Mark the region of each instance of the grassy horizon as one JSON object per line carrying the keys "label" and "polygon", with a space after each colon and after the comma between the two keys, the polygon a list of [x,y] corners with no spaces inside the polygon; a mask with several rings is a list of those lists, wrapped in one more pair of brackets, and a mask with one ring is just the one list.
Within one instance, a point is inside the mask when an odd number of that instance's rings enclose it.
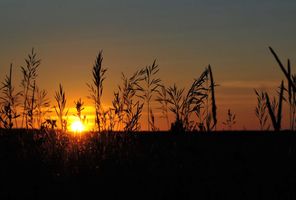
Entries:
{"label": "grassy horizon", "polygon": [[[9,128],[40,128],[46,126],[55,121],[54,128],[63,129],[73,129],[72,124],[80,122],[81,129],[90,130],[123,130],[127,131],[150,130],[154,131],[158,130],[183,129],[187,131],[203,131],[222,130],[245,130],[249,127],[236,127],[237,122],[245,119],[236,115],[236,110],[232,110],[232,105],[221,107],[215,93],[224,86],[216,82],[210,65],[196,77],[189,88],[181,88],[177,85],[167,86],[158,75],[161,70],[155,59],[152,64],[139,69],[131,75],[127,75],[122,72],[121,83],[113,92],[113,101],[106,103],[103,98],[104,94],[103,90],[105,80],[112,79],[112,74],[108,74],[109,68],[104,67],[103,56],[103,51],[100,51],[93,67],[88,70],[93,76],[92,84],[86,81],[89,95],[85,97],[77,96],[78,101],[68,102],[68,94],[61,84],[56,92],[54,102],[45,89],[39,88],[39,84],[42,80],[38,73],[43,64],[37,53],[32,49],[20,70],[23,77],[20,84],[16,83],[14,78],[16,69],[11,64],[10,72],[2,82],[1,93],[1,106],[0,127]],[[255,87],[254,101],[257,94],[257,108],[254,104],[254,114],[258,121],[259,130],[280,130],[282,122],[284,122],[284,129],[294,130],[295,118],[295,79],[291,71],[290,60],[286,69],[274,50],[270,48],[272,54],[286,77],[286,81],[282,83],[278,101],[276,95],[268,96],[269,90],[260,90],[261,94]],[[76,102],[80,102],[79,107]],[[229,110],[226,114],[224,110]]]}

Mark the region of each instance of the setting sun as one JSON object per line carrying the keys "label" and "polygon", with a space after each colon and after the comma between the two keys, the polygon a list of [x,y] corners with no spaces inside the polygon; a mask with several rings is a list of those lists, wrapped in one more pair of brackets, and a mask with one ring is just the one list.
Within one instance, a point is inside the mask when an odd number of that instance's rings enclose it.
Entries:
{"label": "setting sun", "polygon": [[74,132],[81,132],[85,130],[85,128],[83,124],[80,120],[76,120],[78,121],[74,121],[71,125],[71,130]]}

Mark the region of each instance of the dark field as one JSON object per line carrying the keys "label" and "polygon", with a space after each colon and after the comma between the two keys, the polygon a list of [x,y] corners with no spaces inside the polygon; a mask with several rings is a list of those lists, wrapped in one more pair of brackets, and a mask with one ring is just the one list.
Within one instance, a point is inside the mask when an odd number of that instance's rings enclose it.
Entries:
{"label": "dark field", "polygon": [[163,199],[173,198],[184,199],[192,198],[198,199],[296,199],[296,134],[291,132],[274,133],[270,132],[226,132],[174,134],[169,132],[149,133],[112,133],[100,134],[90,133],[80,138],[64,134],[51,132],[46,134],[35,131],[14,130],[10,131],[0,130],[0,187],[1,194],[0,199],[16,198],[21,199],[27,198],[34,199],[54,199],[64,197],[68,199],[78,198],[85,199],[109,199],[114,198]]}

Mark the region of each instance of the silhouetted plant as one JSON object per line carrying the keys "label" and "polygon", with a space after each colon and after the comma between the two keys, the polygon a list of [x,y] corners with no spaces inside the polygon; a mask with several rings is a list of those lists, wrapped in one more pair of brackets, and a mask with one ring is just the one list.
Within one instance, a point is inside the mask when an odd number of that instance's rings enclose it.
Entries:
{"label": "silhouetted plant", "polygon": [[[291,130],[294,130],[294,128],[296,121],[296,92],[293,88],[289,80],[288,82],[288,94],[289,110],[290,126]],[[296,84],[296,76],[294,75],[292,75],[291,70],[290,61],[288,58],[288,65],[287,63],[288,72],[288,76],[291,77],[293,83]]]}
{"label": "silhouetted plant", "polygon": [[37,77],[37,70],[41,62],[41,60],[37,58],[37,54],[35,52],[33,47],[32,50],[27,59],[25,59],[26,65],[25,67],[21,66],[21,70],[23,75],[23,78],[21,82],[22,90],[21,94],[23,98],[23,103],[22,124],[22,128],[24,124],[24,122],[27,129],[29,125],[29,117],[32,121],[33,116],[33,112],[32,108],[34,107],[34,102],[31,106],[29,105],[33,102],[30,102],[30,94],[32,98],[34,95],[34,90],[35,86],[33,85]]}
{"label": "silhouetted plant", "polygon": [[143,104],[138,101],[135,104],[131,102],[128,106],[124,111],[126,115],[126,119],[124,122],[125,125],[124,130],[128,132],[130,132],[139,131],[141,128],[139,121],[141,117],[141,115],[143,108]]}
{"label": "silhouetted plant", "polygon": [[102,51],[100,51],[96,59],[96,61],[92,69],[93,79],[93,84],[87,84],[89,88],[91,94],[88,98],[92,99],[95,106],[95,116],[96,120],[95,122],[98,128],[99,132],[101,131],[101,124],[100,113],[102,110],[101,99],[103,91],[103,83],[105,79],[105,74],[107,70],[108,69],[103,68],[102,65],[103,58]]}
{"label": "silhouetted plant", "polygon": [[34,111],[36,107],[35,102],[36,101],[35,98],[36,83],[34,79],[33,85],[31,86],[32,92],[32,96],[30,97],[30,101],[28,103],[28,109],[27,113],[28,117],[27,122],[29,127],[34,128]]}
{"label": "silhouetted plant", "polygon": [[[291,130],[295,130],[296,118],[296,92],[291,90],[293,89],[292,88],[290,84],[289,86],[289,107],[290,113],[289,111],[290,115],[290,126]],[[292,75],[293,82],[296,83],[296,75]]]}
{"label": "silhouetted plant", "polygon": [[[182,111],[184,118],[184,123],[187,130],[194,130],[197,126],[201,132],[205,130],[210,131],[216,127],[217,122],[216,113],[215,88],[216,86],[214,80],[210,64],[204,71],[199,78],[194,81],[191,86],[184,100]],[[195,113],[197,117],[199,122],[195,123],[191,116],[192,113]]]}
{"label": "silhouetted plant", "polygon": [[61,130],[65,131],[67,127],[67,123],[65,119],[64,121],[64,117],[66,117],[68,113],[68,109],[67,111],[65,111],[66,107],[66,103],[67,101],[65,93],[61,84],[59,84],[59,91],[56,91],[55,95],[55,99],[57,104],[58,105],[54,107],[55,110],[57,115],[60,122]]}
{"label": "silhouetted plant", "polygon": [[[114,99],[112,101],[112,106],[113,106],[111,110],[112,111],[114,112],[113,123],[114,121],[114,128],[116,125],[117,129],[118,130],[119,130],[124,117],[123,114],[124,114],[123,111],[123,104],[120,97],[119,92],[114,92]],[[116,117],[117,119],[114,118]]]}
{"label": "silhouetted plant", "polygon": [[266,103],[269,113],[269,115],[273,125],[275,131],[280,131],[281,127],[282,115],[282,104],[284,99],[285,101],[284,94],[284,85],[283,80],[281,83],[279,95],[278,106],[277,105],[278,109],[277,114],[275,112],[275,104],[273,107],[270,101],[269,97],[267,93],[265,93],[266,99]]}
{"label": "silhouetted plant", "polygon": [[114,130],[116,122],[115,121],[115,115],[113,113],[112,107],[111,109],[110,107],[107,114],[109,118],[109,124],[108,131],[112,132]]}
{"label": "silhouetted plant", "polygon": [[208,87],[204,85],[207,83],[208,77],[208,70],[206,69],[201,75],[198,79],[194,80],[194,81],[188,91],[183,103],[182,112],[186,129],[187,130],[191,130],[195,129],[195,124],[194,120],[191,119],[191,114],[194,113],[196,114],[199,120],[198,127],[199,127],[202,132],[205,128],[204,124],[206,119],[205,114],[206,110],[208,109],[201,109],[204,108],[208,108],[202,104],[205,104],[204,100],[207,98],[208,92]]}
{"label": "silhouetted plant", "polygon": [[[182,96],[184,89],[178,90],[176,86],[168,88],[166,91],[168,94],[167,102],[170,104],[169,109],[176,115],[176,119],[174,127],[179,127],[182,125],[183,129],[190,131],[194,130],[198,127],[201,132],[205,130],[210,131],[216,126],[217,122],[216,112],[215,89],[215,85],[211,68],[209,65],[203,72],[198,79],[194,80],[192,84],[185,97]],[[200,122],[195,122],[192,115],[194,112]],[[160,102],[163,102],[163,97],[156,99]],[[164,96],[166,94],[162,94],[159,96]],[[209,109],[211,105],[211,110]]]}
{"label": "silhouetted plant", "polygon": [[[275,58],[284,74],[285,75],[288,82],[292,88],[295,93],[296,89],[296,84],[294,83],[292,78],[288,71],[290,70],[288,69],[287,71],[284,66],[273,49],[270,46],[269,48],[271,52]],[[289,60],[288,58],[288,63],[291,63],[289,61]],[[291,65],[289,64],[288,64],[288,66]]]}
{"label": "silhouetted plant", "polygon": [[99,114],[101,121],[101,127],[102,131],[104,131],[108,130],[109,127],[108,126],[109,110],[106,111],[102,108]]}
{"label": "silhouetted plant", "polygon": [[169,110],[175,114],[175,122],[172,124],[171,129],[178,130],[183,130],[184,128],[184,126],[182,118],[182,109],[183,105],[182,96],[184,91],[184,87],[183,89],[178,89],[175,83],[173,87],[171,87],[171,86],[166,89],[168,96],[167,103],[168,101],[168,106]]}
{"label": "silhouetted plant", "polygon": [[159,109],[161,110],[162,115],[161,117],[165,119],[167,124],[167,128],[169,129],[169,125],[168,110],[168,100],[166,88],[163,84],[161,87],[160,85],[160,90],[157,91],[158,95],[156,99],[157,103],[158,101],[160,105]]}
{"label": "silhouetted plant", "polygon": [[84,103],[81,99],[80,97],[77,101],[74,101],[76,111],[76,115],[73,115],[77,117],[82,124],[85,124],[86,122],[86,116],[82,117],[82,112],[84,109]]}
{"label": "silhouetted plant", "polygon": [[260,129],[261,131],[267,129],[267,130],[269,129],[269,125],[267,125],[268,114],[267,114],[266,97],[264,92],[262,91],[257,91],[255,88],[254,90],[257,97],[257,105],[255,109],[255,114],[259,121]]}
{"label": "silhouetted plant", "polygon": [[47,119],[43,122],[42,122],[41,126],[41,130],[45,130],[52,129],[52,130],[57,127],[56,122],[56,120],[48,119]]}
{"label": "silhouetted plant", "polygon": [[36,89],[36,109],[35,109],[37,121],[38,126],[40,129],[44,119],[44,117],[46,114],[51,112],[50,109],[50,102],[48,98],[47,97],[47,92],[44,90],[40,90],[37,86]]}
{"label": "silhouetted plant", "polygon": [[287,69],[285,69],[285,68],[278,56],[275,52],[270,46],[269,49],[275,58],[280,68],[284,74],[286,78],[288,87],[288,94],[289,110],[290,126],[291,130],[294,130],[296,121],[296,75],[292,75],[290,63],[290,61],[288,58],[287,65]]}
{"label": "silhouetted plant", "polygon": [[145,67],[140,73],[144,75],[144,85],[143,89],[144,95],[139,97],[143,98],[146,103],[147,107],[147,121],[148,131],[152,130],[151,129],[152,122],[150,120],[152,119],[150,115],[153,112],[151,106],[151,101],[153,97],[153,94],[158,92],[158,89],[160,85],[161,80],[159,78],[155,78],[156,74],[158,73],[159,69],[158,65],[156,64],[156,60],[154,60],[153,64],[150,66]]}
{"label": "silhouetted plant", "polygon": [[[289,108],[290,122],[290,126],[291,130],[293,130],[295,129],[296,119],[296,91],[294,91],[292,86],[289,81],[288,84],[288,96]],[[290,62],[288,59],[288,73],[291,77],[291,78],[295,85],[296,83],[296,75],[292,75],[291,72]]]}
{"label": "silhouetted plant", "polygon": [[[215,89],[216,85],[215,84],[213,75],[212,70],[210,64],[208,67],[210,78],[210,86],[211,100],[212,114],[207,116],[212,116],[208,118],[207,122],[208,130],[215,128],[216,128],[217,122],[217,109],[215,97]],[[212,125],[209,123],[211,123],[211,119],[213,119],[213,123]],[[211,125],[212,127],[210,127]]]}
{"label": "silhouetted plant", "polygon": [[[18,98],[20,94],[21,93],[16,93],[14,92],[14,88],[12,82],[12,63],[10,66],[10,70],[9,75],[6,76],[4,82],[2,82],[2,88],[1,86],[2,94],[3,96],[0,97],[1,101],[0,120],[0,128],[2,123],[4,128],[8,128],[10,129],[14,127],[12,126],[16,125],[16,119],[20,116],[17,112],[16,108],[18,105]],[[15,125],[13,122],[13,120],[15,120]]]}
{"label": "silhouetted plant", "polygon": [[185,131],[184,124],[182,120],[181,119],[177,119],[176,121],[171,124],[171,126],[170,130],[174,133],[181,134],[179,133],[184,133]]}
{"label": "silhouetted plant", "polygon": [[137,71],[129,78],[127,78],[123,73],[122,76],[123,85],[119,87],[119,104],[118,108],[120,109],[118,113],[120,113],[122,118],[121,118],[124,125],[124,130],[129,132],[136,131],[140,129],[140,125],[139,120],[140,119],[143,107],[143,103],[141,103],[135,98],[139,97],[139,92],[143,92],[143,88],[141,87],[140,82],[144,79],[141,71]]}
{"label": "silhouetted plant", "polygon": [[82,115],[81,117],[82,113],[83,109],[84,111],[84,106],[83,108],[84,103],[81,99],[80,97],[77,101],[74,101],[75,106],[76,110],[76,116],[80,119],[78,120],[82,121]]}
{"label": "silhouetted plant", "polygon": [[232,130],[232,126],[236,124],[236,117],[235,113],[231,112],[230,108],[229,110],[228,108],[227,117],[227,118],[225,122],[222,123],[226,126],[228,126],[226,127],[230,130]]}

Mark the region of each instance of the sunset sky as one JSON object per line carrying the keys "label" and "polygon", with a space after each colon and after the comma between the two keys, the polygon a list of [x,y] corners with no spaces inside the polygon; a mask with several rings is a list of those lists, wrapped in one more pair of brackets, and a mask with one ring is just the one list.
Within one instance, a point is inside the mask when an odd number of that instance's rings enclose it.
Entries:
{"label": "sunset sky", "polygon": [[[50,1],[40,0],[0,0],[0,76],[1,82],[9,70],[10,63],[14,64],[15,85],[18,90],[21,76],[19,67],[24,64],[24,59],[30,51],[33,46],[42,60],[39,70],[38,84],[48,92],[54,106],[54,91],[58,89],[58,84],[62,83],[66,91],[69,107],[74,107],[74,101],[81,97],[89,107],[92,104],[87,99],[88,91],[86,83],[91,81],[91,69],[98,53],[102,48],[104,57],[103,66],[108,68],[106,81],[104,83],[103,103],[108,106],[120,82],[121,71],[128,75],[141,68],[151,64],[155,58],[160,68],[159,76],[167,86],[175,83],[179,86],[188,89],[194,78],[198,78],[207,65],[211,64],[216,82],[219,86],[217,90],[218,118],[218,128],[223,129],[222,123],[225,119],[228,107],[237,114],[237,129],[258,129],[258,123],[254,113],[256,98],[253,88],[264,88],[269,91],[275,91],[284,77],[267,47],[272,46],[286,64],[286,58],[291,58],[292,70],[296,62],[296,0],[247,0],[210,0],[206,1],[190,0],[177,1],[177,0],[150,1],[138,0],[88,0],[84,1],[72,0],[54,0]],[[287,125],[288,121],[285,117],[283,123]]]}

